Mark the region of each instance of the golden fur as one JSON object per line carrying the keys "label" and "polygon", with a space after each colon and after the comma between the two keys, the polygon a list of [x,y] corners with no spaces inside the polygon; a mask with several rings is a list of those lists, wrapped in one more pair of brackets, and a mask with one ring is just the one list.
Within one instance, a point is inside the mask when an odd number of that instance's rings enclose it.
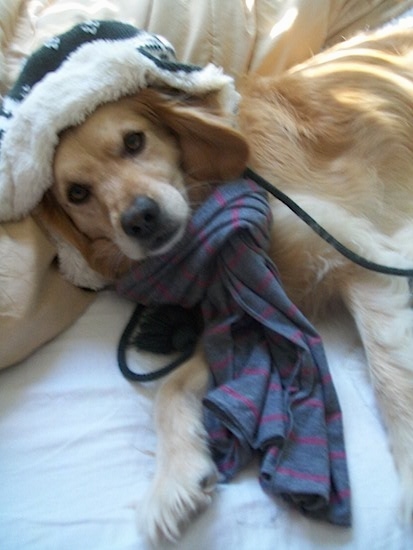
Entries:
{"label": "golden fur", "polygon": [[[114,280],[130,266],[131,260],[143,259],[152,246],[158,253],[163,251],[163,247],[129,236],[121,226],[122,216],[131,206],[136,197],[149,197],[160,206],[165,235],[176,230],[175,238],[168,243],[168,247],[181,236],[190,213],[189,204],[204,197],[205,190],[199,187],[199,182],[212,180],[223,181],[239,175],[240,167],[245,165],[248,153],[244,140],[215,114],[212,100],[207,110],[196,101],[183,103],[152,90],[145,90],[135,97],[128,97],[100,107],[81,125],[63,132],[55,154],[54,173],[55,182],[41,204],[41,218],[43,223],[79,249],[92,267],[110,280]],[[124,137],[133,134],[143,135],[142,150],[129,151],[125,148]],[[69,190],[76,186],[75,191],[88,190],[90,196],[84,202],[73,202],[68,197]]]}
{"label": "golden fur", "polygon": [[[238,121],[240,133],[231,128],[231,121],[222,120],[211,98],[188,99],[148,91],[98,109],[83,125],[65,131],[57,148],[54,167],[55,183],[43,201],[39,215],[44,224],[79,248],[92,267],[110,279],[116,278],[135,260],[168,248],[180,235],[193,206],[209,192],[209,181],[221,181],[239,176],[246,164],[249,144],[249,165],[292,197],[339,240],[372,261],[402,267],[413,266],[413,32],[407,30],[359,37],[317,56],[278,78],[246,80]],[[371,374],[405,492],[404,511],[410,518],[413,506],[413,317],[408,280],[368,272],[343,258],[282,205],[273,200],[274,224],[271,254],[279,268],[286,288],[293,300],[308,313],[318,312],[335,299],[343,301],[355,318],[367,355]],[[152,539],[160,534],[174,540],[188,516],[209,502],[215,479],[215,468],[208,454],[199,401],[206,382],[207,372],[200,349],[193,359],[163,382],[157,397],[156,416],[159,444],[157,472],[148,501],[144,524]],[[154,246],[150,235],[143,240],[124,233],[120,220],[137,196],[148,196],[158,203],[156,230],[163,234],[162,248]],[[134,155],[125,154],[124,135],[129,131],[145,132],[145,146]],[[87,185],[91,196],[82,204],[73,204],[68,199],[68,190],[73,183]],[[146,213],[132,230],[145,231],[154,219]],[[173,231],[165,241],[172,219]]]}

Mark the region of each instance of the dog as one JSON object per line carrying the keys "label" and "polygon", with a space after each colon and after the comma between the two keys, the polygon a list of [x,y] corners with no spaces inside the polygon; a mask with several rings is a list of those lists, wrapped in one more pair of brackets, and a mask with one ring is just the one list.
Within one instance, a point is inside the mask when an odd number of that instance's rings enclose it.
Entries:
{"label": "dog", "polygon": [[[93,269],[113,283],[130,268],[132,263],[169,250],[181,237],[193,209],[207,197],[213,185],[238,177],[247,165],[284,191],[341,242],[373,262],[407,268],[413,266],[413,30],[389,30],[358,36],[322,53],[276,78],[246,78],[241,87],[241,102],[236,122],[223,118],[211,97],[187,97],[165,90],[148,90],[99,107],[81,125],[64,130],[54,156],[54,182],[38,209],[37,217],[48,231],[75,246]],[[413,316],[408,278],[378,274],[359,267],[339,254],[278,201],[272,200],[274,223],[270,252],[289,296],[309,316],[322,314],[336,299],[344,303],[355,319],[368,359],[370,373],[404,490],[404,516],[410,518],[413,508]],[[174,541],[191,516],[209,503],[217,478],[202,421],[201,399],[205,390],[208,372],[200,347],[192,358],[160,385],[155,406],[156,429],[159,437],[156,473],[147,501],[143,524],[151,540],[163,536]]]}

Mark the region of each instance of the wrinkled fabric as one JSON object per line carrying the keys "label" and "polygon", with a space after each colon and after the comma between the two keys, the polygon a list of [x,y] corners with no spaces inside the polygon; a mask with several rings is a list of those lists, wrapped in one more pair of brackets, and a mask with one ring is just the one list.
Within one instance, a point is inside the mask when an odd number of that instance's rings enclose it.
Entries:
{"label": "wrinkled fabric", "polygon": [[[92,19],[116,19],[164,36],[172,43],[180,60],[203,65],[209,62],[222,66],[227,73],[239,79],[251,71],[266,75],[275,75],[297,63],[302,62],[324,47],[329,46],[368,28],[374,28],[399,15],[413,5],[413,0],[310,0],[210,0],[83,0],[77,3],[66,0],[14,0],[11,7],[9,0],[0,0],[0,42],[3,32],[7,40],[6,59],[7,69],[3,74],[9,87],[20,71],[22,58],[27,56],[51,36],[62,33],[75,24]],[[20,3],[20,15],[14,36],[6,25],[9,18],[17,19],[15,14],[19,12]],[[5,91],[0,80],[0,92]]]}
{"label": "wrinkled fabric", "polygon": [[229,479],[248,463],[257,451],[261,456],[260,481],[264,489],[287,500],[309,515],[343,525],[351,524],[350,493],[340,408],[329,371],[320,337],[312,326],[291,302],[282,288],[275,266],[266,254],[271,226],[271,212],[265,193],[250,181],[242,180],[219,187],[190,220],[185,238],[169,253],[140,262],[116,286],[120,294],[145,305],[174,304],[190,308],[200,302],[205,325],[203,340],[206,358],[212,373],[212,386],[205,399],[205,422],[210,438],[213,455],[220,471]]}

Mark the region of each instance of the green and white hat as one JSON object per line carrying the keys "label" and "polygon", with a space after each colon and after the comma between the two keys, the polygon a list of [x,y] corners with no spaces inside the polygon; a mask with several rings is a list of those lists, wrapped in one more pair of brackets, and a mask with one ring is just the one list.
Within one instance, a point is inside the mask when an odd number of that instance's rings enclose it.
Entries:
{"label": "green and white hat", "polygon": [[50,39],[28,59],[16,83],[0,105],[0,221],[16,220],[25,216],[39,203],[45,191],[51,186],[53,157],[59,133],[66,128],[80,123],[100,105],[134,93],[147,87],[170,88],[198,96],[214,92],[223,112],[234,112],[239,99],[232,78],[224,74],[220,68],[210,64],[204,67],[178,63],[173,47],[164,39],[158,36],[117,21],[89,21],[78,25],[65,33]]}

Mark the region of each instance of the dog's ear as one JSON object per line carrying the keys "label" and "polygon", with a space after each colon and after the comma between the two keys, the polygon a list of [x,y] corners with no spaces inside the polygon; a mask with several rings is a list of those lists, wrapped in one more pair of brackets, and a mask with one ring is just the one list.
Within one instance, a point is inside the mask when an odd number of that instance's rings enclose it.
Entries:
{"label": "dog's ear", "polygon": [[60,239],[77,249],[81,254],[91,269],[103,276],[108,281],[113,281],[130,269],[131,265],[131,260],[122,254],[114,243],[106,239],[99,239],[91,240],[78,229],[67,214],[60,205],[54,196],[51,191],[47,191],[44,195],[42,200],[33,212],[35,218],[41,227],[53,238]]}
{"label": "dog's ear", "polygon": [[51,237],[55,236],[61,238],[79,250],[83,256],[87,256],[90,246],[90,240],[78,230],[54,196],[51,191],[47,191],[44,195],[40,203],[33,212],[34,216],[38,222]]}
{"label": "dog's ear", "polygon": [[151,116],[170,129],[177,138],[181,146],[183,168],[190,178],[200,181],[224,181],[234,179],[240,176],[246,167],[249,155],[248,146],[241,133],[231,126],[224,116],[220,116],[213,104],[208,98],[189,98],[185,100],[152,90],[146,90],[135,97],[144,110],[144,114]]}
{"label": "dog's ear", "polygon": [[162,120],[177,136],[181,147],[183,167],[185,171],[190,177],[200,181],[227,181],[239,177],[245,169],[248,161],[248,147],[245,140],[238,131],[226,124],[217,116],[195,107],[187,107],[171,103],[170,105],[165,107],[162,113]]}

